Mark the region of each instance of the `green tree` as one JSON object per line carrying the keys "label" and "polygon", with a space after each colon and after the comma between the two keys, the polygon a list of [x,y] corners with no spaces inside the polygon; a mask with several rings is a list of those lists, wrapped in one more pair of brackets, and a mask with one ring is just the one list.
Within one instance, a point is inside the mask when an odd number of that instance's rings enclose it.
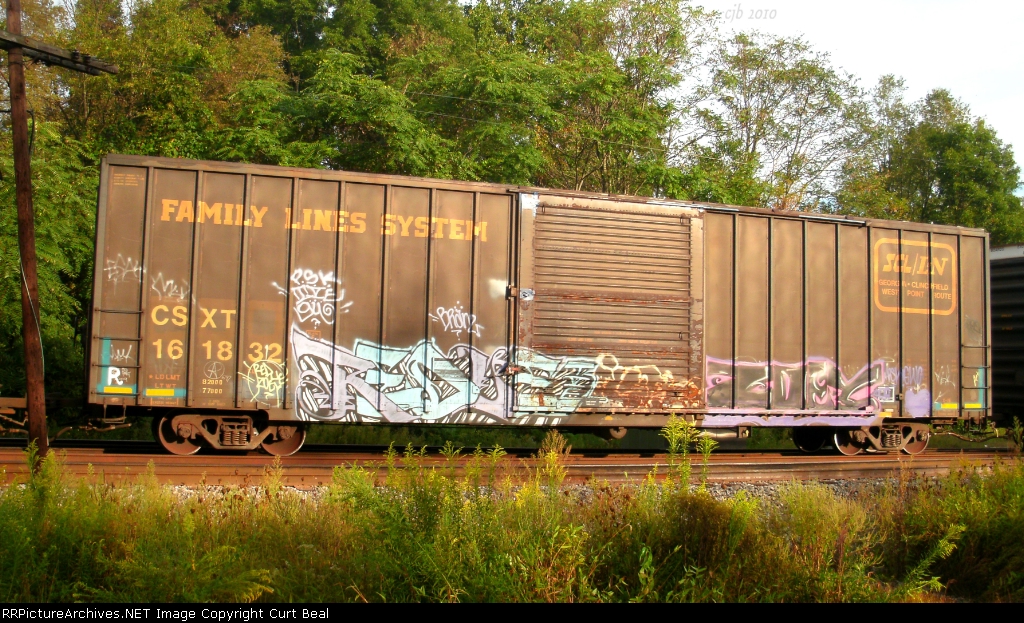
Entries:
{"label": "green tree", "polygon": [[901,83],[888,76],[882,80],[875,94],[868,148],[846,163],[843,182],[837,194],[838,205],[845,211],[871,216],[984,228],[991,232],[993,244],[1024,242],[1024,214],[1020,198],[1013,194],[1020,185],[1020,172],[1010,146],[1004,144],[984,120],[972,117],[967,107],[945,90],[934,90],[921,101],[911,106],[903,104]]}
{"label": "green tree", "polygon": [[154,0],[126,5],[98,0],[76,4],[74,28],[64,36],[71,47],[85,49],[118,65],[122,69],[116,76],[96,77],[68,72],[61,73],[67,94],[61,105],[61,117],[67,132],[87,146],[95,162],[106,153],[116,152],[191,158],[211,158],[222,148],[222,131],[235,113],[229,98],[248,82],[259,80],[286,85],[286,77],[280,65],[284,56],[279,43],[266,28],[253,28],[229,37],[203,10],[182,0]]}
{"label": "green tree", "polygon": [[720,40],[710,54],[710,76],[706,84],[698,88],[702,100],[692,117],[699,137],[685,153],[684,162],[688,165],[693,191],[711,200],[734,199],[776,209],[820,209],[849,153],[861,139],[861,119],[864,114],[860,92],[853,77],[832,67],[826,54],[816,52],[802,39],[774,37],[754,32]]}
{"label": "green tree", "polygon": [[994,244],[1024,242],[1024,214],[1021,209],[1021,200],[1013,194],[1020,183],[1020,173],[1011,148],[998,139],[994,130],[983,119],[971,119],[968,109],[944,90],[937,90],[928,94],[920,106],[919,121],[906,133],[904,140],[894,146],[891,163],[887,172],[892,190],[909,204],[911,220],[984,228],[990,231]]}
{"label": "green tree", "polygon": [[379,80],[361,73],[359,58],[349,54],[330,49],[325,54],[308,86],[294,104],[301,121],[300,132],[311,141],[320,141],[326,163],[330,168],[395,173],[446,178],[459,177],[467,169],[461,155],[454,151],[452,144],[413,114],[411,101],[399,91]]}
{"label": "green tree", "polygon": [[884,173],[892,168],[892,158],[896,149],[914,123],[914,109],[904,101],[905,86],[903,80],[891,75],[881,77],[871,94],[868,104],[868,113],[860,130],[864,138],[859,149],[852,152],[844,163],[835,195],[829,207],[833,210],[877,218],[911,220],[912,214],[906,200],[894,193]]}
{"label": "green tree", "polygon": [[[45,374],[48,394],[75,397],[81,389],[83,354],[93,271],[93,236],[95,217],[95,187],[98,182],[97,169],[83,165],[81,145],[64,137],[58,124],[47,122],[36,126],[32,163],[41,319],[40,330],[44,347]],[[22,364],[21,277],[16,211],[12,209],[0,210],[0,390],[5,395],[24,395],[24,372]],[[14,180],[10,133],[0,134],[0,205],[14,206]]]}

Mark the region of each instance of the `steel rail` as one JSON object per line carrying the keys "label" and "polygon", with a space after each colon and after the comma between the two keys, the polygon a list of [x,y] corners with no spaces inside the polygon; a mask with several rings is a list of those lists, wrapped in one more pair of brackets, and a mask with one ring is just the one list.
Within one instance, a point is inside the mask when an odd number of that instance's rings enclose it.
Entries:
{"label": "steel rail", "polygon": [[[846,457],[835,454],[804,455],[798,452],[763,452],[737,451],[716,453],[708,460],[708,479],[712,482],[776,482],[796,480],[876,479],[892,477],[902,469],[923,477],[941,476],[960,466],[973,466],[988,470],[998,461],[1013,461],[1017,455],[999,451],[964,451],[934,450],[913,457],[893,454],[872,454]],[[179,456],[158,453],[154,442],[119,443],[114,449],[108,444],[63,444],[55,446],[68,473],[102,482],[130,482],[152,469],[160,482],[175,485],[251,486],[260,484],[273,466],[273,457],[258,453],[206,454]],[[387,470],[382,452],[362,446],[336,446],[314,445],[280,462],[283,485],[306,489],[329,483],[336,468],[361,467],[383,477]],[[652,474],[661,479],[670,469],[667,455],[635,450],[603,451],[603,455],[571,454],[564,461],[570,483],[583,483],[594,479],[611,483],[638,482]],[[8,482],[17,482],[27,477],[28,471],[23,448],[5,443],[0,449],[0,471]],[[522,480],[537,463],[527,456],[536,449],[517,449],[499,461],[497,470]],[[429,453],[418,460],[423,467],[451,471],[464,476],[470,457],[464,454],[449,463],[445,457]],[[694,480],[701,469],[701,457],[690,455]]]}

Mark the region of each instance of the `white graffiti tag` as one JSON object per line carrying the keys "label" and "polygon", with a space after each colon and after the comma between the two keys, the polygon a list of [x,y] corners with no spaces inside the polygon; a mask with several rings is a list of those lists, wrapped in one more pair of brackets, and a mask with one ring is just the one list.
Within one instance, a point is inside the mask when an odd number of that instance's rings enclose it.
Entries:
{"label": "white graffiti tag", "polygon": [[[336,279],[333,272],[315,271],[301,268],[295,270],[291,276],[291,292],[295,298],[294,310],[300,322],[312,321],[313,327],[319,327],[321,323],[333,325],[336,312],[347,313],[353,302],[341,304],[345,296],[345,289],[338,288],[342,283]],[[284,296],[288,296],[289,291],[275,282],[271,284]]]}
{"label": "white graffiti tag", "polygon": [[151,277],[151,289],[161,300],[167,298],[183,301],[188,298],[190,291],[190,286],[187,280],[176,281],[172,279],[165,279],[161,272],[155,277]]}
{"label": "white graffiti tag", "polygon": [[128,345],[126,349],[122,348],[116,349],[112,349],[110,355],[110,360],[115,363],[127,364],[131,361],[133,345]]}
{"label": "white graffiti tag", "polygon": [[245,380],[249,398],[254,401],[273,407],[281,407],[285,378],[285,373],[282,364],[276,361],[268,360],[259,360],[253,363],[245,362],[248,371],[239,374]]}
{"label": "white graffiti tag", "polygon": [[955,372],[953,366],[945,365],[936,367],[934,372],[935,382],[938,385],[955,385]]}
{"label": "white graffiti tag", "polygon": [[455,333],[456,337],[460,338],[463,331],[480,337],[483,325],[478,324],[476,315],[465,312],[459,301],[457,301],[455,306],[450,308],[438,307],[435,313],[428,314],[432,321],[437,322],[441,322],[443,327],[446,332]]}
{"label": "white graffiti tag", "polygon": [[104,271],[108,281],[116,283],[126,282],[130,281],[141,282],[142,268],[138,261],[130,257],[125,258],[119,253],[116,259],[107,259],[105,265]]}
{"label": "white graffiti tag", "polygon": [[130,380],[131,370],[126,368],[108,367],[107,369],[106,384],[109,386],[123,386]]}

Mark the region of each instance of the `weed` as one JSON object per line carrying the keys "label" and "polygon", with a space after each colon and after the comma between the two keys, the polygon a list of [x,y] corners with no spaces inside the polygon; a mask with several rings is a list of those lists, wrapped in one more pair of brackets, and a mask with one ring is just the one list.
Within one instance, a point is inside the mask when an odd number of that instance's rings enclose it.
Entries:
{"label": "weed", "polygon": [[697,451],[702,455],[701,476],[701,489],[706,490],[707,479],[709,470],[709,462],[710,456],[714,449],[720,444],[709,436],[701,436],[697,444]]}
{"label": "weed", "polygon": [[937,561],[948,559],[956,548],[956,542],[966,529],[963,525],[957,524],[949,527],[944,535],[931,549],[909,572],[903,581],[897,594],[907,597],[919,597],[927,592],[945,589],[938,576],[931,576],[929,573]]}
{"label": "weed", "polygon": [[1013,424],[1008,430],[1008,435],[1011,441],[1018,452],[1024,451],[1024,424],[1022,424],[1019,418],[1015,416],[1013,419]]}
{"label": "weed", "polygon": [[668,457],[670,472],[669,477],[677,479],[677,485],[683,489],[688,490],[691,472],[689,457],[690,446],[696,438],[699,432],[693,424],[685,419],[677,416],[673,412],[668,419],[666,425],[660,433],[666,440],[668,444]]}
{"label": "weed", "polygon": [[565,465],[565,459],[569,456],[571,449],[562,435],[557,430],[550,430],[544,439],[538,453],[540,464],[537,474],[538,479],[547,487],[549,492],[556,492],[561,486],[567,473],[567,469]]}
{"label": "weed", "polygon": [[453,443],[450,441],[446,441],[441,450],[441,455],[445,457],[448,477],[454,477],[456,464],[462,452],[462,448],[455,448]]}

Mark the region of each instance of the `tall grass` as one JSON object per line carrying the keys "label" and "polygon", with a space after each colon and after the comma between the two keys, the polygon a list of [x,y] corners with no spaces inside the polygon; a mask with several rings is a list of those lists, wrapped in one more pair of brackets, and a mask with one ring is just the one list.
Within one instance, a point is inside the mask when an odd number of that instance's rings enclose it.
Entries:
{"label": "tall grass", "polygon": [[[444,464],[428,467],[417,448],[391,449],[382,459],[382,470],[337,467],[330,485],[309,496],[283,487],[280,465],[269,468],[259,488],[178,490],[159,485],[151,472],[129,485],[103,485],[99,476],[69,478],[58,453],[51,453],[24,484],[0,488],[0,601],[874,601],[947,599],[1022,600],[1024,591],[1024,465],[1005,462],[986,475],[968,465],[935,483],[900,474],[891,485],[847,500],[821,485],[788,485],[776,499],[762,503],[741,495],[727,501],[714,500],[704,487],[687,487],[681,459],[668,479],[652,476],[636,486],[565,485],[567,442],[554,433],[543,440],[532,468],[502,456],[500,451],[464,450],[449,444]],[[469,465],[456,477],[455,463],[464,459]]]}

